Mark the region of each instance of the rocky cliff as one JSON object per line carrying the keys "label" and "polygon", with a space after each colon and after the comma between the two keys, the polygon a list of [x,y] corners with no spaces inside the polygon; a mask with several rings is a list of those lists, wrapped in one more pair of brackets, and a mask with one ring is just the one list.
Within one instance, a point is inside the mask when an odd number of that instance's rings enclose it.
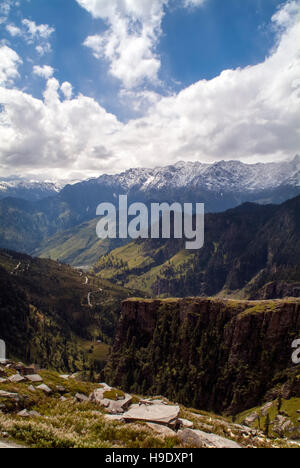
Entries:
{"label": "rocky cliff", "polygon": [[128,300],[124,302],[114,346],[104,374],[111,384],[121,386],[129,391],[140,393],[163,394],[186,405],[202,409],[235,414],[255,406],[264,401],[266,395],[271,392],[280,393],[283,384],[295,381],[300,372],[300,367],[292,363],[292,341],[300,337],[300,300],[248,301],[241,301],[195,298],[155,300]]}

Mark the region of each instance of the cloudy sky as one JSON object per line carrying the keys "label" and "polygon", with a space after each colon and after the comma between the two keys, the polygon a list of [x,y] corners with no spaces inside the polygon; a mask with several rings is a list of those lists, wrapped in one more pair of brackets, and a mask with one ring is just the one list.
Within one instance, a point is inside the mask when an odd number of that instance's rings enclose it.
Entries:
{"label": "cloudy sky", "polygon": [[0,176],[18,175],[50,179],[86,178],[140,166],[151,167],[196,160],[207,162],[236,159],[249,163],[260,161],[275,161],[290,158],[300,151],[300,0],[0,0]]}

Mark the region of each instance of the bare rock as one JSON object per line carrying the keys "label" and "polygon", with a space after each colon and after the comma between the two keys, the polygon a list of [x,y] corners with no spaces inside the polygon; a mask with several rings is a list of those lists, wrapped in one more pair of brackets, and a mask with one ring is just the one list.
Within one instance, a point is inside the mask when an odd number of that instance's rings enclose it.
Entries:
{"label": "bare rock", "polygon": [[243,424],[247,425],[245,426],[250,426],[259,419],[259,417],[258,412],[257,414],[256,412],[251,414],[244,420]]}
{"label": "bare rock", "polygon": [[23,410],[18,413],[17,412],[17,416],[24,417],[39,417],[41,416],[38,412],[34,411],[29,411],[25,409]]}
{"label": "bare rock", "polygon": [[12,383],[19,383],[25,380],[24,377],[23,378],[20,374],[16,374],[12,376],[7,379]]}
{"label": "bare rock", "polygon": [[181,428],[192,428],[194,427],[194,423],[193,422],[186,419],[179,418],[178,421],[180,425]]}
{"label": "bare rock", "polygon": [[178,432],[177,435],[182,442],[193,446],[197,448],[229,448],[227,449],[236,448],[241,448],[241,446],[235,442],[231,440],[224,438],[214,434],[209,434],[199,430],[185,429]]}
{"label": "bare rock", "polygon": [[15,401],[19,401],[20,398],[18,393],[14,393],[3,391],[0,390],[0,398],[11,399]]}
{"label": "bare rock", "polygon": [[179,406],[157,405],[150,406],[146,405],[133,405],[128,412],[124,413],[124,418],[127,422],[136,421],[142,421],[168,425],[177,420],[180,412]]}
{"label": "bare rock", "polygon": [[162,436],[165,438],[166,437],[174,437],[176,436],[176,432],[166,426],[153,423],[147,423],[147,426],[153,430],[153,431]]}
{"label": "bare rock", "polygon": [[26,375],[25,378],[30,381],[33,382],[43,382],[43,378],[39,375],[37,374],[33,374],[31,375]]}
{"label": "bare rock", "polygon": [[89,401],[89,399],[86,395],[78,393],[75,396],[75,397],[77,401],[83,403],[81,402],[85,402]]}
{"label": "bare rock", "polygon": [[36,388],[39,390],[40,390],[44,391],[47,395],[48,394],[52,393],[52,391],[47,385],[43,384],[40,385]]}
{"label": "bare rock", "polygon": [[274,432],[276,432],[280,434],[291,428],[292,424],[292,422],[288,417],[280,415],[277,415],[276,419],[275,417],[273,428]]}

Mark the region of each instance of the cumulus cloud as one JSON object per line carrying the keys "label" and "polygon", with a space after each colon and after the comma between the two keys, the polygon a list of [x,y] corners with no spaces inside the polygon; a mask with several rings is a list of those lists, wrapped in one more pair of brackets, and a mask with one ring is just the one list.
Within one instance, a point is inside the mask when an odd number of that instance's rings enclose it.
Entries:
{"label": "cumulus cloud", "polygon": [[33,68],[33,72],[34,74],[43,78],[48,79],[52,77],[54,72],[54,69],[50,66],[46,66],[48,65],[41,66],[35,65]]}
{"label": "cumulus cloud", "polygon": [[25,20],[22,20],[22,24],[26,27],[28,36],[33,40],[37,38],[48,39],[52,34],[55,30],[53,28],[46,24],[37,25],[35,22],[27,19],[23,19]]}
{"label": "cumulus cloud", "polygon": [[[185,160],[215,161],[225,159],[239,159],[247,162],[282,159],[300,153],[300,44],[298,39],[300,32],[300,19],[295,8],[300,2],[289,1],[277,12],[272,21],[278,35],[276,47],[262,63],[244,68],[223,71],[219,76],[211,80],[202,80],[169,97],[163,97],[158,94],[140,91],[141,97],[148,102],[148,111],[143,117],[132,120],[125,124],[109,113],[93,99],[80,95],[72,98],[71,84],[61,84],[52,77],[48,80],[43,99],[35,99],[23,91],[0,87],[0,103],[3,109],[0,113],[0,166],[3,173],[47,170],[47,175],[61,177],[62,170],[68,176],[75,173],[81,177],[93,176],[103,172],[118,172],[129,167],[142,166],[155,166]],[[102,5],[106,15],[111,14],[112,2],[105,1]],[[18,59],[14,56],[11,77],[16,76]],[[121,96],[125,99],[134,97],[133,90],[125,90]],[[3,82],[10,78],[6,71]],[[145,4],[140,0],[141,8]]]}
{"label": "cumulus cloud", "polygon": [[61,86],[61,90],[63,93],[66,99],[70,100],[71,99],[73,94],[73,90],[72,85],[68,82],[64,82]]}
{"label": "cumulus cloud", "polygon": [[22,34],[22,32],[20,28],[12,24],[8,24],[7,26],[6,24],[6,29],[9,33],[10,35],[14,37],[17,36],[21,36]]}
{"label": "cumulus cloud", "polygon": [[[166,6],[175,0],[77,0],[78,3],[96,18],[100,18],[105,21],[108,27],[107,32],[87,37],[84,43],[85,46],[90,48],[97,59],[106,59],[110,65],[110,73],[122,82],[123,86],[128,90],[142,85],[145,81],[154,84],[159,84],[158,75],[161,64],[160,58],[155,51],[161,32],[161,25]],[[207,0],[181,0],[184,7],[198,7]]]}
{"label": "cumulus cloud", "polygon": [[154,0],[150,2],[145,0],[107,0],[77,0],[79,4],[90,12],[94,17],[103,19],[109,25],[105,34],[90,36],[85,40],[84,45],[92,49],[95,58],[105,58],[110,64],[110,73],[121,81],[126,88],[132,88],[141,85],[145,80],[154,83],[158,81],[158,72],[160,68],[160,58],[154,53],[161,30],[161,23],[164,13],[164,7],[169,0]]}
{"label": "cumulus cloud", "polygon": [[20,64],[21,66],[22,61],[16,52],[7,46],[5,45],[0,48],[0,85],[12,84],[15,78],[19,77],[18,68]]}

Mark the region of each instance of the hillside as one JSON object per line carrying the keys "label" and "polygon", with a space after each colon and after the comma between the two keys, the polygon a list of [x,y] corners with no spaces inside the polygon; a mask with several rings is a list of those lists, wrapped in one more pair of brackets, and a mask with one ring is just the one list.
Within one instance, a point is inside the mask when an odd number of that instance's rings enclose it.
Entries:
{"label": "hillside", "polygon": [[300,268],[300,196],[279,205],[264,205],[246,204],[223,213],[205,215],[205,246],[199,251],[185,251],[182,240],[138,240],[114,250],[101,258],[93,269],[99,277],[114,281],[127,287],[134,286],[151,296],[175,297],[196,296],[231,295],[242,298],[278,298],[291,295],[299,296]]}
{"label": "hillside", "polygon": [[37,259],[10,251],[0,251],[0,308],[1,338],[6,341],[9,355],[27,362],[33,361],[45,367],[72,371],[88,369],[95,365],[98,369],[102,367],[106,358],[108,346],[112,341],[119,316],[121,301],[135,293],[102,280],[91,274],[86,274],[79,270],[48,260]]}
{"label": "hillside", "polygon": [[200,298],[156,300],[131,299],[124,302],[114,345],[105,370],[105,378],[111,385],[118,386],[130,392],[154,395],[162,394],[187,406],[221,414],[236,415],[244,411],[275,399],[281,394],[300,397],[299,378],[300,367],[292,362],[292,343],[300,335],[300,299],[268,301],[240,301]]}
{"label": "hillside", "polygon": [[[41,370],[34,374],[35,370],[9,360],[7,364],[0,365],[1,378],[0,382],[0,448],[23,444],[31,448],[128,448],[132,449],[143,448],[159,449],[222,448],[297,448],[299,444],[299,435],[294,429],[294,422],[297,417],[296,410],[291,408],[298,402],[296,398],[281,401],[281,408],[288,412],[289,430],[282,430],[282,425],[271,434],[267,434],[268,425],[260,418],[260,428],[252,428],[248,415],[245,426],[244,415],[238,415],[244,425],[235,423],[230,419],[176,404],[164,397],[149,398],[145,396],[125,394],[122,390],[109,387],[108,385],[81,381],[73,375],[60,375],[56,372]],[[272,415],[272,421],[280,417],[277,409],[278,401],[274,401],[267,409]],[[266,408],[256,409],[262,412],[266,415]],[[5,442],[1,444],[2,437]]]}
{"label": "hillside", "polygon": [[44,240],[39,248],[34,251],[35,256],[43,258],[49,258],[78,267],[79,266],[86,266],[90,269],[96,263],[100,256],[104,255],[125,243],[117,239],[110,239],[102,240],[97,238],[96,233],[96,225],[100,219],[93,219],[58,233],[51,237]]}

